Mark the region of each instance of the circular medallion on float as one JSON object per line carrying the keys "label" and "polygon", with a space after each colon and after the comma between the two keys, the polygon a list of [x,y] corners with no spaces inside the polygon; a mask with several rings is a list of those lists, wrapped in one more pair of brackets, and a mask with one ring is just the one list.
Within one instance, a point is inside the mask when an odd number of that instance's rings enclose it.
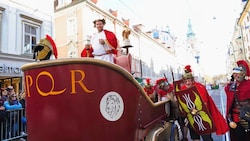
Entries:
{"label": "circular medallion on float", "polygon": [[102,98],[100,102],[100,111],[102,115],[106,120],[111,121],[117,121],[122,115],[124,111],[124,103],[122,97],[116,92],[113,91],[106,93]]}

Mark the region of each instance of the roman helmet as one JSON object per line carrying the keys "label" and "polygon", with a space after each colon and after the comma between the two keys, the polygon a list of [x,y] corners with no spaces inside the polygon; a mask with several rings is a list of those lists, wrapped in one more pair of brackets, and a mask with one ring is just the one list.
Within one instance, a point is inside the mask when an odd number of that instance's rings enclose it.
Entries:
{"label": "roman helmet", "polygon": [[184,75],[183,73],[182,77],[184,80],[187,79],[193,79],[194,78],[192,72],[191,66],[190,65],[186,65],[184,68]]}
{"label": "roman helmet", "polygon": [[163,89],[164,87],[169,85],[167,78],[161,78],[157,80],[156,79],[156,84],[158,84],[160,89]]}
{"label": "roman helmet", "polygon": [[232,71],[234,72],[235,71],[239,71],[239,73],[241,73],[245,79],[249,79],[250,73],[250,71],[248,63],[244,60],[241,60],[237,61],[237,63],[238,67],[233,69],[236,69]]}
{"label": "roman helmet", "polygon": [[145,80],[146,82],[145,87],[151,87],[151,85],[150,78],[146,78]]}
{"label": "roman helmet", "polygon": [[41,39],[34,47],[34,50],[33,59],[38,60],[49,60],[52,54],[54,55],[57,60],[57,50],[56,45],[53,39],[48,35],[46,35],[46,37]]}

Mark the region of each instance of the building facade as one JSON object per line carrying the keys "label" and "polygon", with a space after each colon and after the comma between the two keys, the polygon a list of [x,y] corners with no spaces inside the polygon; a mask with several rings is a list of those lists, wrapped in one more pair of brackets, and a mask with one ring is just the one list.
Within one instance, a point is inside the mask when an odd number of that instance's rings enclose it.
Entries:
{"label": "building facade", "polygon": [[236,62],[240,60],[244,60],[250,63],[250,12],[250,3],[248,0],[246,1],[242,1],[241,6],[242,4],[242,9],[241,13],[238,18],[237,18],[235,23],[233,35],[231,40],[228,46],[228,51],[227,68],[227,73],[229,78],[232,73],[232,69],[237,66]]}
{"label": "building facade", "polygon": [[52,35],[53,32],[52,15],[50,14],[53,10],[53,2],[50,2],[50,0],[41,1],[39,5],[39,1],[13,0],[1,0],[0,3],[0,65],[0,87],[4,88],[10,85],[12,85],[17,93],[23,90],[23,73],[21,70],[21,66],[27,63],[33,62],[33,52],[32,47],[43,37],[47,34]]}

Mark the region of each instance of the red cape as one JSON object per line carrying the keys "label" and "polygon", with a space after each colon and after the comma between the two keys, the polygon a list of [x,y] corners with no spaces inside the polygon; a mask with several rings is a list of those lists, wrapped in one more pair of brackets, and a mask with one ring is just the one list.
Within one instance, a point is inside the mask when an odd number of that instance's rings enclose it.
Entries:
{"label": "red cape", "polygon": [[104,30],[104,32],[106,36],[108,42],[111,46],[113,54],[117,55],[117,49],[116,51],[118,44],[117,39],[115,34],[113,32],[106,30]]}
{"label": "red cape", "polygon": [[212,99],[209,95],[208,97],[208,105],[207,105],[209,110],[210,110],[211,115],[215,124],[217,131],[216,129],[216,134],[219,135],[225,134],[225,133],[229,131],[229,128],[227,122],[223,116],[222,116],[220,112],[217,108]]}

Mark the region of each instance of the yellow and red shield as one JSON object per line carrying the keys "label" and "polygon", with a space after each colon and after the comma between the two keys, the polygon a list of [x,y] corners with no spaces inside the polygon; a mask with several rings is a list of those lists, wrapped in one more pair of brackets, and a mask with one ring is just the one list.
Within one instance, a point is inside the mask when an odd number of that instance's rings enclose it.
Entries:
{"label": "yellow and red shield", "polygon": [[208,134],[212,133],[216,131],[216,127],[215,126],[212,118],[210,113],[202,100],[200,96],[199,92],[195,86],[194,87],[188,88],[184,90],[177,91],[175,92],[176,98],[182,111],[181,111],[187,118],[191,127],[194,129],[197,134]]}

